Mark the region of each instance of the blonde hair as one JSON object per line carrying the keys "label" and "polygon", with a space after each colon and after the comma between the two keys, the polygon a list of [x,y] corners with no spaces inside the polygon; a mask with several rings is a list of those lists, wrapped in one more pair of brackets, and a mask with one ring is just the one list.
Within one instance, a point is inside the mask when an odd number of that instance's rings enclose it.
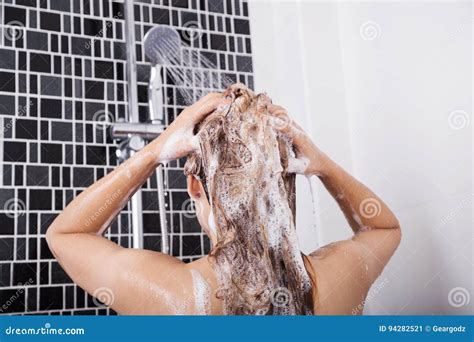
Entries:
{"label": "blonde hair", "polygon": [[224,300],[224,313],[232,315],[245,315],[264,314],[268,315],[313,314],[312,285],[297,243],[295,227],[295,176],[286,172],[289,157],[293,154],[292,144],[277,134],[268,123],[268,106],[272,101],[264,94],[256,95],[242,84],[235,84],[224,92],[232,100],[230,105],[220,107],[200,124],[196,132],[200,142],[200,151],[190,155],[185,165],[185,173],[193,175],[203,181],[217,228],[217,241],[209,253],[220,284],[216,296]]}

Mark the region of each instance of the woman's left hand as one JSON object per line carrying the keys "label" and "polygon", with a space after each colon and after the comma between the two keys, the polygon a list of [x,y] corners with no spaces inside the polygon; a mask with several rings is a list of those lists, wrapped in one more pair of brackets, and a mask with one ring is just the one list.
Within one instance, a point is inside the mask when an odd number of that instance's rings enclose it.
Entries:
{"label": "woman's left hand", "polygon": [[158,158],[160,163],[180,158],[185,156],[194,151],[198,148],[198,142],[197,138],[194,134],[194,127],[217,108],[224,100],[224,94],[220,93],[209,93],[194,104],[184,109],[176,118],[172,123],[153,143],[159,146],[154,152],[158,154]]}
{"label": "woman's left hand", "polygon": [[277,105],[272,104],[268,106],[268,111],[272,118],[269,122],[274,128],[289,138],[292,142],[294,146],[297,158],[289,159],[288,172],[303,174],[307,176],[316,175],[320,175],[327,159],[327,156],[315,145],[311,139],[305,132],[288,114],[286,109]]}

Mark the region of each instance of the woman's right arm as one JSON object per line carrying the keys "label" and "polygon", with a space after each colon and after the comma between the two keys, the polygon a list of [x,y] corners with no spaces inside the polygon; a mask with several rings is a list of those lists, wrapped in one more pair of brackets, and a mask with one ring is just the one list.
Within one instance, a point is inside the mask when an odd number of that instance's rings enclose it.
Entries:
{"label": "woman's right arm", "polygon": [[160,136],[110,173],[86,189],[64,209],[47,230],[46,239],[53,254],[72,280],[92,295],[107,298],[110,306],[120,313],[166,313],[169,300],[162,294],[168,292],[178,298],[183,298],[187,291],[185,279],[190,279],[190,275],[181,261],[168,255],[145,250],[124,248],[104,237],[103,233],[131,197],[155,170],[159,163],[183,157],[195,148],[194,126],[221,103],[223,98],[222,94],[209,94],[193,105],[186,108]]}

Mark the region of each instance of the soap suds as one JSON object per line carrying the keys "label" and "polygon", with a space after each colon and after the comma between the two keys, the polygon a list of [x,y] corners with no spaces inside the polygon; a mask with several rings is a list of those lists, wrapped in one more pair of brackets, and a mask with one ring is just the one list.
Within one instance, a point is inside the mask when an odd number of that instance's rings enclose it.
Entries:
{"label": "soap suds", "polygon": [[137,291],[141,291],[145,293],[150,293],[151,297],[150,300],[155,300],[162,303],[163,306],[174,315],[184,315],[191,314],[190,310],[192,302],[194,298],[191,294],[182,296],[179,295],[158,285],[155,281],[137,273],[129,272],[126,275],[131,278],[130,283],[137,287]]}
{"label": "soap suds", "polygon": [[357,213],[353,212],[352,215],[353,218],[356,223],[360,226],[362,226],[363,225],[360,217]]}
{"label": "soap suds", "polygon": [[[313,313],[312,284],[306,269],[298,243],[294,222],[295,204],[295,170],[304,173],[309,162],[301,159],[295,164],[289,160],[295,157],[291,141],[282,137],[273,126],[268,124],[268,114],[266,108],[271,102],[264,94],[256,95],[242,85],[234,85],[227,91],[233,100],[229,108],[217,110],[206,118],[199,128],[197,134],[200,140],[200,149],[190,156],[185,166],[186,174],[198,175],[204,181],[210,200],[213,215],[208,218],[209,224],[214,221],[217,239],[210,254],[219,284],[218,297],[224,299],[224,314],[265,314],[280,315]],[[284,307],[272,305],[271,299],[274,289],[283,287],[289,290],[292,300]]]}
{"label": "soap suds", "polygon": [[195,315],[210,315],[210,286],[197,270],[192,269],[191,272],[193,283],[195,303]]}
{"label": "soap suds", "polygon": [[198,138],[193,135],[192,131],[189,127],[185,127],[177,130],[167,139],[165,144],[162,148],[159,154],[158,159],[159,163],[166,163],[174,159],[177,152],[181,148],[183,148],[183,143],[186,142],[190,144],[190,146],[193,150],[197,150],[199,147],[199,142]]}
{"label": "soap suds", "polygon": [[208,224],[210,229],[213,234],[215,234],[217,233],[217,229],[213,213],[211,208],[210,213],[208,219]]}
{"label": "soap suds", "polygon": [[316,187],[314,183],[313,182],[314,176],[306,176],[309,186],[311,195],[312,203],[313,225],[313,229],[316,237],[315,240],[316,243],[315,248],[317,248],[322,245],[321,244],[321,231],[317,226],[318,219],[317,208],[317,198]]}
{"label": "soap suds", "polygon": [[304,174],[305,174],[307,170],[310,163],[308,158],[301,156],[298,158],[293,158],[289,160],[287,171],[291,173]]}

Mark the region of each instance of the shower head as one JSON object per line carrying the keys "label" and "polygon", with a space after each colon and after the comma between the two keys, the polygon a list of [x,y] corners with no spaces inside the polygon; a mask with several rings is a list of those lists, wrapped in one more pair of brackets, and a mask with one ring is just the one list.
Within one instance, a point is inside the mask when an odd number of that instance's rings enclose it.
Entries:
{"label": "shower head", "polygon": [[161,65],[170,64],[176,64],[180,56],[181,44],[181,40],[179,35],[175,29],[167,26],[159,25],[149,30],[144,37],[144,52],[149,61],[154,65],[161,64]]}
{"label": "shower head", "polygon": [[176,30],[168,26],[159,25],[149,30],[144,37],[144,51],[146,56],[152,65],[148,88],[149,116],[150,122],[164,124],[164,101],[162,71],[162,65],[179,65],[181,50],[181,40],[179,35]]}

